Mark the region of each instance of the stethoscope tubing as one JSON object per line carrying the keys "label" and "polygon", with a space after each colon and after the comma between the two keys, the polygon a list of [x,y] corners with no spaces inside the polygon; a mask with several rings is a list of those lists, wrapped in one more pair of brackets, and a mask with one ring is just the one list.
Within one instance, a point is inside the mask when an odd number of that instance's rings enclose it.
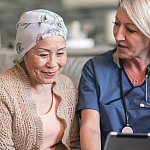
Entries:
{"label": "stethoscope tubing", "polygon": [[129,114],[128,113],[126,104],[125,99],[123,87],[122,80],[122,65],[120,69],[119,67],[119,73],[120,87],[120,92],[122,100],[123,108],[124,108],[125,118],[126,126],[129,126]]}
{"label": "stethoscope tubing", "polygon": [[[120,59],[121,68],[120,66],[119,70],[119,74],[120,88],[120,92],[123,106],[125,115],[125,118],[126,126],[129,126],[129,115],[127,110],[127,106],[125,100],[124,92],[123,85],[122,75],[123,69],[123,61],[122,63]],[[148,103],[148,79],[150,75],[150,65],[148,65],[146,72],[145,87],[146,92],[145,93],[145,101],[147,105],[144,105],[145,108],[150,108],[150,103]]]}

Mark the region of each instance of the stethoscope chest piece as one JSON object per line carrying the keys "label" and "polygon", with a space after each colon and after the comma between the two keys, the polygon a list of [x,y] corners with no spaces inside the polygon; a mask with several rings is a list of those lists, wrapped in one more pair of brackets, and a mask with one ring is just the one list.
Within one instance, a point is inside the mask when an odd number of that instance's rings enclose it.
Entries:
{"label": "stethoscope chest piece", "polygon": [[133,129],[129,126],[125,126],[124,128],[123,126],[122,133],[124,133],[133,134]]}

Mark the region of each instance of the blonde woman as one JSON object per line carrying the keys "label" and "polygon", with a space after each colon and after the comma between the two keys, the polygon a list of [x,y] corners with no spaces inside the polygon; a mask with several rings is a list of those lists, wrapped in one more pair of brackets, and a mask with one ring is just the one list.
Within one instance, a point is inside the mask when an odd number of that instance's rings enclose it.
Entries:
{"label": "blonde woman", "polygon": [[78,110],[81,115],[81,128],[80,132],[81,142],[81,150],[98,150],[103,149],[107,135],[111,131],[127,133],[146,133],[150,132],[150,124],[149,126],[150,118],[150,71],[150,10],[149,12],[150,4],[150,0],[120,0],[119,6],[115,17],[113,33],[116,41],[116,47],[115,49],[98,56],[92,59],[87,62],[83,69],[79,87],[79,99]]}

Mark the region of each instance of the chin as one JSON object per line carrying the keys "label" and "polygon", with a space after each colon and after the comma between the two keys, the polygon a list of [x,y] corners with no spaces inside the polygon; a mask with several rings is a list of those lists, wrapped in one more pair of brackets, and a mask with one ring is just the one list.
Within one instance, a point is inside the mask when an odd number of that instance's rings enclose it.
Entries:
{"label": "chin", "polygon": [[127,60],[132,58],[131,57],[127,55],[119,55],[119,58]]}
{"label": "chin", "polygon": [[55,80],[55,78],[51,79],[45,79],[37,80],[37,84],[52,84]]}
{"label": "chin", "polygon": [[129,56],[127,54],[123,53],[118,53],[119,58],[123,59],[127,59]]}
{"label": "chin", "polygon": [[50,80],[46,80],[42,83],[47,84],[54,84],[52,83],[56,80],[52,79]]}

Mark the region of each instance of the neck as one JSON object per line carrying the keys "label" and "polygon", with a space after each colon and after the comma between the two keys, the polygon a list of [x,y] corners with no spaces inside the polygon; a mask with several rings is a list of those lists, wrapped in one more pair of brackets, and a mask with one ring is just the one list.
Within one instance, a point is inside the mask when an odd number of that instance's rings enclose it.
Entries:
{"label": "neck", "polygon": [[125,69],[127,76],[128,74],[128,78],[129,78],[133,85],[137,86],[142,84],[145,80],[146,75],[146,71],[147,65],[145,68],[145,66],[141,68],[142,67],[138,67],[134,65],[126,65],[125,63],[124,68]]}
{"label": "neck", "polygon": [[49,92],[52,88],[53,85],[51,84],[42,84],[40,85],[35,85],[37,86],[33,85],[35,86],[32,85],[32,92],[36,94],[37,92],[37,94],[41,94],[44,93],[42,94],[48,93],[49,93]]}
{"label": "neck", "polygon": [[135,58],[137,59],[133,59],[125,60],[124,62],[124,66],[127,68],[131,68],[135,70],[140,71],[146,70],[147,66],[150,64],[150,60],[149,57],[147,57],[143,59],[137,58],[139,59]]}

